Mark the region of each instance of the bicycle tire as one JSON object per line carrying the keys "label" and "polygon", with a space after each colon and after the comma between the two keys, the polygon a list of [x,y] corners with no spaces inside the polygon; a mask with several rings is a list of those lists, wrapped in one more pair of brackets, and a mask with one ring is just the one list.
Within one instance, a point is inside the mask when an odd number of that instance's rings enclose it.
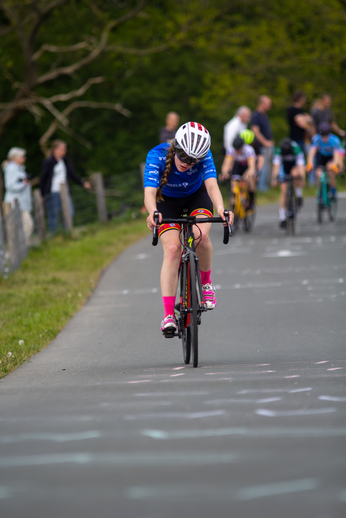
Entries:
{"label": "bicycle tire", "polygon": [[253,228],[255,219],[255,209],[254,212],[251,214],[245,216],[244,221],[244,228],[245,232],[251,232]]}
{"label": "bicycle tire", "polygon": [[317,220],[318,224],[321,224],[323,220],[323,212],[324,208],[323,199],[322,185],[320,185],[317,192],[316,208],[317,210]]}
{"label": "bicycle tire", "polygon": [[187,308],[189,304],[188,296],[189,294],[189,278],[187,274],[188,270],[187,263],[184,262],[181,266],[180,273],[180,283],[181,293],[180,302],[180,320],[181,334],[183,354],[184,363],[189,365],[191,356],[191,335],[190,330],[187,326],[187,319],[184,313],[183,307]]}
{"label": "bicycle tire", "polygon": [[329,218],[330,222],[331,220],[332,222],[336,220],[337,210],[337,201],[335,200],[330,200],[330,204],[328,208]]}
{"label": "bicycle tire", "polygon": [[234,221],[232,227],[232,231],[234,235],[238,230],[239,228],[239,218],[235,213],[234,215]]}
{"label": "bicycle tire", "polygon": [[192,353],[193,359],[193,367],[197,368],[198,364],[198,326],[197,303],[197,296],[196,273],[196,265],[194,260],[189,260],[189,273],[190,271],[189,279],[190,283],[189,304],[190,313],[189,314],[189,325],[191,344]]}

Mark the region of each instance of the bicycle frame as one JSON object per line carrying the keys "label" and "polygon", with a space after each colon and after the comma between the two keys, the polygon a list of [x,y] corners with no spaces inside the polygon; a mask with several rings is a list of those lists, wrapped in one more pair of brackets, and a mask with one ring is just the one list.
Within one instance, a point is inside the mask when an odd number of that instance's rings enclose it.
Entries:
{"label": "bicycle frame", "polygon": [[[208,310],[203,300],[203,294],[198,257],[196,253],[195,240],[193,225],[198,225],[204,223],[220,222],[225,223],[223,219],[219,217],[205,218],[199,218],[185,214],[184,218],[170,219],[163,219],[160,224],[171,223],[176,223],[181,225],[181,230],[183,238],[182,243],[183,248],[179,266],[179,279],[180,293],[178,309],[175,307],[177,312],[179,308],[178,327],[178,332],[170,334],[169,338],[175,336],[179,336],[182,340],[184,361],[186,364],[190,363],[191,348],[193,352],[193,366],[198,367],[198,327],[201,323],[201,312]],[[224,236],[223,240],[224,244],[228,243],[229,237],[232,233],[231,228],[228,222],[229,213],[226,209],[224,213],[227,222],[224,226]],[[158,232],[157,228],[159,221],[159,214],[155,211],[154,216],[155,226],[153,230],[153,245],[156,246],[158,241]]]}
{"label": "bicycle frame", "polygon": [[325,167],[321,171],[317,193],[316,199],[317,205],[317,219],[318,223],[322,223],[323,216],[323,212],[326,208],[328,210],[329,216],[330,221],[335,221],[337,209],[337,205],[336,200],[332,199],[331,196],[329,180]]}
{"label": "bicycle frame", "polygon": [[247,186],[245,180],[236,180],[236,182],[233,191],[235,197],[234,208],[234,212],[239,219],[244,219],[246,214],[246,203],[249,198]]}

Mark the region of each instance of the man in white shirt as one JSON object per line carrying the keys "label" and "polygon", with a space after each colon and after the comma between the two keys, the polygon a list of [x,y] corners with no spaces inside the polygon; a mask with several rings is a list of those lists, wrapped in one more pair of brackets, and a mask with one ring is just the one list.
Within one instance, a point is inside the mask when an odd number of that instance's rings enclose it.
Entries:
{"label": "man in white shirt", "polygon": [[250,122],[251,116],[251,110],[246,106],[241,106],[237,111],[235,116],[224,126],[224,146],[225,150],[230,149],[236,136],[242,131],[247,128],[247,124]]}

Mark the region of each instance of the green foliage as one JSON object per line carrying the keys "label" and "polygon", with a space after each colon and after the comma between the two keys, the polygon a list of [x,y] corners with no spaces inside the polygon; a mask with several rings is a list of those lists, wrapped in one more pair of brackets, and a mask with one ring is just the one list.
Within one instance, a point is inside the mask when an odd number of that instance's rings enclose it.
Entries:
{"label": "green foliage", "polygon": [[[238,106],[245,104],[254,109],[259,94],[266,93],[272,98],[273,106],[270,116],[276,141],[287,133],[286,112],[293,90],[304,89],[308,96],[307,110],[315,98],[325,91],[332,95],[334,112],[340,127],[346,127],[346,60],[345,1],[303,0],[298,4],[293,0],[255,0],[178,0],[174,2],[148,0],[136,16],[116,25],[110,33],[108,43],[109,48],[88,64],[74,72],[37,85],[35,89],[38,96],[48,97],[78,89],[91,77],[104,77],[104,82],[90,87],[81,98],[89,101],[122,103],[132,114],[129,118],[113,110],[84,108],[77,109],[70,114],[70,128],[91,144],[90,149],[58,128],[53,136],[67,140],[70,156],[79,174],[85,176],[96,170],[110,176],[119,175],[136,168],[144,160],[149,149],[158,143],[158,133],[169,110],[178,111],[182,121],[191,119],[200,120],[210,129],[213,137],[213,152],[217,154],[221,151],[223,126],[233,115]],[[66,0],[46,18],[30,42],[19,37],[18,26],[27,37],[34,15],[31,1],[5,0],[0,5],[0,64],[3,74],[0,78],[0,94],[3,102],[12,100],[27,75],[27,49],[32,44],[32,52],[37,52],[43,45],[68,46],[84,41],[91,47],[97,45],[106,24],[129,13],[139,3],[135,0],[119,1]],[[9,148],[16,144],[28,150],[27,169],[38,174],[43,157],[37,142],[53,120],[52,114],[40,105],[40,115],[21,111],[8,124],[0,142],[0,158],[4,158]],[[43,52],[37,61],[37,77],[73,63],[88,55],[89,49],[80,49],[73,52]],[[3,5],[10,6],[20,21],[16,27]],[[42,10],[52,2],[42,0],[36,3]],[[62,111],[66,103],[60,101],[55,104]],[[144,52],[156,48],[164,49],[159,52]],[[15,29],[10,33],[3,32],[11,26]]]}

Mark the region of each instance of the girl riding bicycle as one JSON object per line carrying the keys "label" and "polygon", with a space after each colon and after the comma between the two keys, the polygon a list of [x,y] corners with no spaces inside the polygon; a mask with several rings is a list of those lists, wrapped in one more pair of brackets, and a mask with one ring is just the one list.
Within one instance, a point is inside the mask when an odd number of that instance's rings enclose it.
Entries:
{"label": "girl riding bicycle", "polygon": [[296,142],[287,137],[281,140],[279,147],[276,150],[273,161],[273,171],[271,184],[274,188],[279,182],[280,186],[279,211],[279,227],[283,229],[287,227],[286,211],[285,206],[286,195],[288,186],[287,182],[290,177],[293,177],[294,186],[297,198],[297,203],[298,207],[302,207],[303,203],[303,188],[305,184],[305,159],[300,147]]}
{"label": "girl riding bicycle", "polygon": [[248,210],[253,209],[255,195],[257,178],[256,173],[256,155],[253,147],[245,143],[243,138],[238,135],[234,140],[231,148],[227,150],[221,169],[222,173],[219,178],[221,182],[231,178],[231,188],[230,193],[234,193],[235,182],[241,178],[246,181],[249,197],[249,203]]}
{"label": "girl riding bicycle", "polygon": [[[178,129],[173,140],[155,147],[148,153],[144,175],[144,202],[149,214],[147,224],[151,231],[154,227],[154,212],[159,211],[159,222],[164,218],[177,218],[181,217],[183,209],[187,209],[189,215],[197,215],[202,218],[213,216],[213,204],[220,217],[224,220],[224,206],[222,196],[217,183],[217,175],[212,155],[210,149],[211,142],[210,135],[206,128],[197,122],[187,122]],[[164,309],[164,318],[161,324],[161,330],[163,334],[172,334],[172,328],[176,331],[177,325],[174,313],[175,300],[178,282],[178,268],[181,254],[180,225],[176,224],[159,225],[159,234],[164,251],[164,255],[161,273],[161,287]],[[198,244],[196,252],[199,260],[204,300],[208,309],[216,308],[215,290],[212,285],[211,278],[212,258],[213,250],[209,235],[211,224],[200,225],[197,236]],[[229,223],[233,224],[233,214],[230,212]]]}
{"label": "girl riding bicycle", "polygon": [[327,122],[321,122],[318,128],[318,134],[314,135],[308,155],[308,162],[306,168],[307,172],[310,172],[313,168],[315,162],[317,182],[319,182],[323,166],[325,167],[330,183],[332,196],[336,199],[336,176],[343,167],[343,163],[344,151],[341,145],[340,139],[331,133],[331,125]]}

